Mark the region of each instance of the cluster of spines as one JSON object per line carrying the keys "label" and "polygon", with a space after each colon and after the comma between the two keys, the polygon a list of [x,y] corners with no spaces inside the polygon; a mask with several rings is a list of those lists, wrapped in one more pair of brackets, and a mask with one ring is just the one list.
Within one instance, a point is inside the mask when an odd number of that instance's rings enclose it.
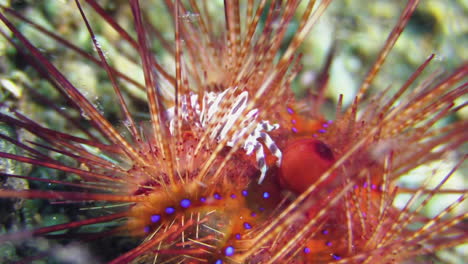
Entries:
{"label": "cluster of spines", "polygon": [[[237,15],[238,15],[234,5],[233,9],[227,8],[231,11],[236,11],[231,14],[227,14],[227,20],[232,23],[227,28],[229,38],[227,47],[229,47],[227,57],[229,57],[228,61],[232,61],[237,55],[240,55],[237,60],[238,63],[230,64],[232,68],[228,68],[237,74],[229,75],[227,79],[232,78],[229,82],[221,77],[222,81],[231,84],[236,83],[236,80],[251,81],[239,90],[243,91],[243,89],[251,91],[255,95],[247,110],[250,110],[256,107],[262,109],[261,117],[268,117],[269,111],[276,108],[273,107],[275,101],[268,102],[268,100],[262,100],[259,98],[267,92],[273,92],[279,96],[286,94],[285,90],[289,83],[290,79],[295,73],[293,70],[290,77],[286,75],[288,63],[292,63],[293,59],[292,55],[295,50],[303,38],[307,28],[311,26],[316,18],[327,4],[329,2],[325,0],[325,3],[319,6],[319,12],[310,19],[302,19],[301,29],[297,37],[295,37],[290,47],[280,61],[277,68],[271,69],[267,71],[270,75],[260,82],[260,86],[256,86],[257,83],[253,82],[254,78],[248,75],[242,75],[249,72],[241,67],[240,58],[248,57],[246,59],[254,61],[259,58],[250,58],[246,48],[251,39],[247,39],[243,43],[239,31],[239,23]],[[386,46],[379,57],[375,65],[370,72],[364,83],[363,87],[352,108],[342,116],[337,118],[339,122],[335,125],[333,125],[326,131],[322,131],[325,127],[321,127],[316,131],[319,133],[314,136],[325,141],[329,147],[330,147],[335,151],[341,147],[336,142],[342,139],[334,140],[333,137],[343,135],[347,138],[351,139],[354,134],[352,133],[361,132],[365,131],[364,127],[361,131],[357,128],[360,125],[352,123],[357,120],[356,115],[356,111],[359,102],[362,98],[370,83],[387,55],[389,50],[398,36],[404,26],[405,22],[408,18],[409,14],[413,11],[417,1],[410,1],[410,4],[403,15],[403,19],[400,19],[399,25],[394,29],[396,33],[392,33],[391,38],[386,42]],[[252,248],[260,249],[259,247],[270,244],[277,239],[282,239],[286,240],[292,236],[286,232],[283,232],[288,224],[295,219],[300,219],[300,216],[311,207],[307,204],[311,201],[317,202],[317,199],[311,198],[310,194],[314,193],[318,184],[331,176],[331,171],[341,165],[335,165],[335,167],[331,168],[329,172],[325,172],[317,181],[318,183],[313,185],[302,194],[300,194],[297,200],[293,200],[284,213],[279,214],[279,220],[275,220],[275,223],[271,225],[267,225],[265,230],[258,232],[259,237],[254,237],[252,240],[262,242]],[[102,126],[95,127],[110,139],[117,146],[121,146],[117,149],[112,147],[113,152],[124,152],[130,159],[134,159],[139,169],[138,173],[149,175],[152,175],[150,170],[151,164],[142,157],[141,153],[146,154],[147,151],[142,151],[139,146],[125,145],[125,141],[122,141],[122,138],[116,137],[115,132],[110,125],[102,120],[98,114],[93,117],[98,117],[97,124]],[[154,133],[158,136],[151,144],[155,142],[155,145],[158,145],[157,149],[159,150],[158,155],[163,154],[161,155],[168,159],[166,161],[172,165],[176,164],[176,161],[171,160],[171,147],[164,145],[166,138],[168,142],[170,142],[166,131],[162,130],[158,132],[159,126],[164,123],[160,120],[155,120],[159,118],[164,120],[165,116],[162,110],[157,110],[157,106],[162,103],[156,100],[150,103],[153,112],[152,117],[154,119],[152,123],[154,127],[153,128]],[[323,210],[319,210],[317,214],[312,216],[307,224],[300,232],[304,234],[309,233],[312,238],[308,240],[314,240],[313,232],[316,232],[311,224],[312,223],[320,224],[324,222],[320,218],[326,214],[326,210],[330,209],[337,205],[343,198],[348,196],[356,182],[362,181],[359,179],[351,179],[347,178],[346,181],[345,188],[336,193],[336,196],[330,200],[324,200],[331,202],[325,206]],[[111,195],[97,195],[89,194],[83,195],[63,194],[62,198],[78,200],[82,199],[114,201],[125,202],[123,201],[138,203],[145,203],[145,197],[132,197],[132,195],[128,195],[119,197],[115,197]],[[218,148],[214,149],[208,148],[213,153],[210,157],[214,158],[210,162],[205,164],[201,171],[201,175],[197,178],[187,178],[184,180],[199,180],[203,182],[210,180],[210,169],[215,166],[220,164],[224,164],[223,162],[227,162],[229,155],[224,156],[221,163],[219,161],[215,156],[219,156],[224,147],[223,143],[230,139],[228,137],[219,143]],[[170,206],[163,208],[164,213],[160,212],[157,212],[149,216],[149,221],[156,220],[156,223],[163,220],[162,214],[170,215],[179,213],[178,208],[180,211],[189,210],[191,206],[195,206],[195,200],[182,198],[182,195],[178,195],[177,198],[179,202],[177,208],[174,206]],[[188,91],[188,86],[183,82],[189,73],[182,70],[182,54],[179,46],[176,51],[176,66],[178,66],[177,74],[176,78],[172,78],[174,87],[176,82],[179,90],[176,94],[176,97],[184,93],[180,91]],[[59,82],[64,82],[59,85],[65,86],[66,90],[71,96],[72,98],[79,99],[76,101],[81,102],[80,107],[87,108],[86,112],[95,113],[89,106],[88,104],[82,102],[83,100],[75,90],[65,82],[60,74],[56,72],[54,67],[50,65],[46,65],[46,67],[53,77]],[[32,191],[28,192],[3,191],[1,196],[27,197],[36,198],[45,198],[52,199],[60,197],[62,193],[55,192],[55,194],[45,193],[47,192],[36,192]],[[356,154],[360,154],[358,151],[360,147],[364,146],[368,141],[351,141],[351,150],[348,152],[338,152],[341,159],[337,161],[337,164],[344,164],[346,160],[352,155]],[[224,104],[220,106],[220,114],[214,117],[217,121],[223,115],[222,111],[228,109],[236,99],[237,93],[232,93],[224,102]],[[284,248],[274,248],[278,250],[278,252],[272,259],[271,261],[281,259],[289,252],[293,251],[294,247],[292,243],[288,243]],[[112,178],[110,177],[106,178],[101,175],[90,173],[83,171],[74,170],[74,172],[79,172],[84,177],[88,179],[105,179],[118,181],[122,179],[116,177]],[[182,37],[180,35],[189,37],[189,33],[190,25],[180,25],[177,21],[176,24],[180,26],[178,34],[180,34],[178,38],[176,34],[176,43],[180,45]],[[2,154],[3,157],[16,159],[25,162],[29,162],[38,165],[47,165],[52,166],[51,163],[39,163],[39,161],[24,158],[17,156]],[[392,124],[387,119],[385,123],[379,123],[379,119],[375,119],[375,124],[379,129],[374,129],[365,136],[369,138],[374,135],[376,135],[377,130],[380,129],[387,128],[387,124]],[[108,66],[102,56],[102,52],[98,47],[97,49],[102,60],[97,60],[98,64],[104,64],[104,67],[108,72],[110,76],[116,75],[121,76],[116,73],[115,70]],[[238,252],[236,248],[227,244],[222,246],[224,257],[230,257]],[[449,97],[455,98],[466,92],[464,89],[458,89],[457,93],[453,93],[448,97],[445,97],[445,100],[440,100],[443,108],[443,104],[450,101]],[[291,16],[293,14],[298,1],[295,1],[295,3],[286,5],[285,16]],[[149,59],[149,61],[144,62],[144,66],[153,65],[160,66],[154,61],[148,58],[148,53],[143,50],[141,53],[143,58]],[[142,142],[139,133],[135,131],[136,126],[135,124],[129,127],[136,142]],[[207,143],[213,143],[207,140],[209,134],[203,134],[199,144],[197,147],[198,153],[201,148],[201,146]],[[184,10],[183,6],[178,3],[174,6],[174,5],[169,9],[175,12],[175,17],[180,12]],[[428,117],[426,116],[434,112],[427,109],[427,113],[421,115],[420,116],[409,121],[415,123]],[[36,127],[31,130],[39,136],[45,137],[46,131]],[[39,56],[35,49],[31,46],[26,45],[30,51],[32,51],[38,57],[40,62],[48,62],[45,58]],[[272,60],[272,59],[276,53],[273,48],[271,51],[267,51],[263,50],[267,59]],[[304,244],[307,239],[305,240],[298,236],[294,236],[292,242],[298,242],[299,247]],[[254,72],[259,69],[263,69],[270,65],[258,65],[253,63],[252,71]],[[342,260],[345,261],[344,255],[332,253],[331,257],[335,260],[340,260],[339,258],[343,258]],[[229,133],[231,135],[235,133],[236,128],[240,128],[241,123],[239,120],[233,127]],[[408,114],[416,108],[409,107],[402,113],[402,117],[410,115]],[[124,215],[119,215],[112,218],[105,218],[97,219],[96,222],[103,221],[108,221],[108,219],[114,219],[124,217]],[[93,1],[88,1],[98,13],[102,9]],[[237,144],[230,152],[232,155],[237,154],[241,144]],[[181,125],[180,118],[177,117],[180,123],[176,124],[179,126],[179,130],[176,136],[180,138],[184,131],[180,129]],[[356,127],[352,128],[348,127],[343,127],[343,121],[349,121]],[[399,131],[397,127],[393,128],[389,125],[388,127],[394,129],[388,132],[390,136]],[[461,77],[466,76],[466,66],[458,72],[461,76]],[[143,32],[141,24],[139,27],[139,37],[144,39]],[[458,78],[454,78],[451,80],[447,81],[446,85],[454,84]],[[155,95],[150,93],[155,91],[151,89],[148,89],[149,98],[154,99]],[[63,166],[57,166],[55,167],[65,171],[71,171],[70,169]],[[311,247],[308,251],[306,247],[302,249],[304,254],[311,254]],[[249,255],[256,256],[251,249],[247,254],[244,259],[248,259]],[[155,86],[154,85],[155,80],[151,80],[151,76],[147,76],[149,83],[152,83],[151,87]],[[253,227],[250,222],[246,222],[245,229],[250,229]],[[359,198],[355,196],[348,199],[353,202],[357,200],[359,205]],[[162,75],[167,77],[161,67],[156,67]],[[385,107],[381,110],[383,114],[391,113]],[[24,122],[24,127],[35,127],[26,121]],[[19,126],[23,125],[20,121],[13,121],[9,123],[13,123]],[[229,177],[217,177],[216,179],[220,182]],[[205,89],[209,90],[210,88],[201,84],[199,89]],[[167,179],[162,177],[157,179],[165,184],[168,184],[164,181]],[[354,224],[354,220],[349,220],[353,217],[347,219],[347,224]],[[138,9],[137,1],[132,1],[134,8]],[[138,49],[141,47],[133,41],[129,41]],[[171,174],[170,180],[177,182],[176,177]],[[65,145],[75,151],[79,149],[70,145]],[[60,228],[68,228],[74,226],[71,224],[69,225],[64,225]],[[264,1],[263,1],[259,8],[259,13],[263,9]],[[90,140],[86,141],[83,143],[91,145],[94,143]],[[192,70],[191,75],[195,76],[194,72],[199,71],[195,69],[187,69]],[[238,202],[243,206],[247,207],[247,202]],[[357,260],[366,259],[366,254],[360,258],[356,257]],[[260,19],[256,15],[251,22],[255,24],[255,19]],[[292,125],[291,131],[287,132],[297,133]],[[266,30],[273,30],[272,25],[267,25],[272,28],[267,27]],[[142,184],[137,181],[131,183],[137,185]],[[204,202],[201,201],[200,207],[205,207]],[[121,34],[125,37],[125,31],[120,30]],[[308,8],[309,13],[306,17],[310,15],[312,8]],[[318,124],[322,126],[329,123],[323,123],[319,122]],[[224,88],[229,88],[231,85],[223,85]],[[280,29],[279,33],[284,33],[284,29]],[[274,82],[280,80],[279,84],[277,86]],[[148,228],[146,233],[150,232],[152,228]],[[273,19],[273,15],[269,15],[269,19]],[[187,206],[187,200],[190,205],[186,208],[183,206]],[[173,103],[178,107],[178,103],[177,101]],[[73,142],[79,142],[75,137]],[[293,120],[298,121],[292,118],[291,122],[294,126]],[[283,19],[286,21],[290,18],[286,17]],[[156,188],[149,188],[155,192]],[[38,234],[43,234],[48,232],[44,231]],[[110,18],[106,15],[103,15],[104,18]],[[265,234],[269,231],[272,231],[271,234]],[[438,93],[434,94],[440,94],[440,89],[438,89]],[[389,191],[383,187],[382,187],[384,191]],[[461,218],[457,218],[456,221],[460,221]],[[396,116],[392,113],[391,118]],[[139,23],[142,22],[138,20],[135,22]],[[213,198],[217,200],[216,198],[213,193]],[[272,4],[270,8],[275,8]],[[127,112],[124,107],[123,112]],[[235,234],[234,238],[237,238],[237,234]],[[176,115],[180,114],[180,108],[179,111]],[[125,39],[131,39],[129,36]],[[346,207],[344,211],[348,212]],[[149,253],[152,250],[147,249]],[[393,105],[394,101],[389,104]],[[220,258],[217,262],[222,261]],[[137,11],[135,15],[139,15]],[[249,32],[253,29],[249,28]],[[254,89],[258,87],[258,91]],[[116,89],[117,93],[120,89]],[[405,92],[403,88],[401,92]],[[8,117],[4,117],[4,119],[8,119]],[[222,167],[217,171],[221,171]],[[180,204],[184,201],[184,205]],[[157,218],[158,214],[161,218]],[[138,253],[142,251],[134,251]],[[277,44],[280,42],[273,42]],[[343,133],[337,133],[337,131],[341,132]],[[169,169],[172,171],[173,167]],[[384,185],[389,183],[387,181]],[[144,230],[147,226],[142,228]],[[250,36],[250,33],[246,34]],[[264,38],[266,35],[262,35]],[[282,37],[276,37],[280,39]],[[204,93],[201,90],[200,93]],[[120,100],[123,97],[119,97]],[[396,121],[395,124],[399,124]],[[321,133],[323,132],[329,132],[327,133]],[[84,163],[90,163],[89,161]],[[386,174],[388,171],[384,171]],[[219,176],[222,173],[218,173]],[[230,72],[229,70],[225,72]],[[156,157],[156,152],[154,154]]]}

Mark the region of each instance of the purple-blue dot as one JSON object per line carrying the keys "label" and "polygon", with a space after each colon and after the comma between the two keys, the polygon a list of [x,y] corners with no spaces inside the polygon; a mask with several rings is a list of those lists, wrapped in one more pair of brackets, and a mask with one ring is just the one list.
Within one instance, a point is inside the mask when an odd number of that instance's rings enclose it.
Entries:
{"label": "purple-blue dot", "polygon": [[167,207],[165,210],[165,211],[167,214],[171,214],[175,213],[175,208],[171,207]]}
{"label": "purple-blue dot", "polygon": [[206,202],[206,198],[205,197],[201,197],[200,200],[200,202],[205,203]]}
{"label": "purple-blue dot", "polygon": [[215,264],[221,264],[224,262],[220,259],[216,260]]}
{"label": "purple-blue dot", "polygon": [[335,254],[332,254],[333,259],[338,260],[342,259],[341,258],[341,257]]}
{"label": "purple-blue dot", "polygon": [[244,222],[244,223],[243,225],[245,229],[251,229],[252,227],[248,222]]}
{"label": "purple-blue dot", "polygon": [[186,208],[190,207],[191,203],[192,202],[188,199],[183,199],[180,201],[180,205],[182,208]]}
{"label": "purple-blue dot", "polygon": [[324,123],[322,126],[325,128],[328,128],[329,126],[329,124],[328,123]]}
{"label": "purple-blue dot", "polygon": [[366,181],[363,185],[363,188],[367,188],[368,187],[368,183]]}
{"label": "purple-blue dot", "polygon": [[247,190],[243,190],[242,193],[243,196],[247,196],[248,194]]}
{"label": "purple-blue dot", "polygon": [[220,194],[216,193],[212,196],[217,200],[221,200],[221,198],[222,198]]}
{"label": "purple-blue dot", "polygon": [[287,111],[289,114],[293,114],[294,113],[293,109],[292,109],[288,107],[287,110]]}
{"label": "purple-blue dot", "polygon": [[327,246],[331,246],[332,244],[332,242],[328,241],[324,244]]}
{"label": "purple-blue dot", "polygon": [[358,189],[359,187],[357,184],[353,186],[354,189]]}
{"label": "purple-blue dot", "polygon": [[263,212],[263,211],[266,209],[262,207],[260,208],[258,209]]}
{"label": "purple-blue dot", "polygon": [[377,185],[373,184],[371,184],[371,188],[372,190],[376,190],[377,189]]}
{"label": "purple-blue dot", "polygon": [[291,129],[293,133],[297,133],[298,132],[297,128],[293,127],[291,128],[293,129]]}
{"label": "purple-blue dot", "polygon": [[292,119],[291,122],[294,126],[297,122],[295,119]]}
{"label": "purple-blue dot", "polygon": [[234,247],[230,246],[229,246],[225,248],[224,252],[226,256],[230,256],[234,255],[234,251],[235,253]]}
{"label": "purple-blue dot", "polygon": [[251,215],[253,217],[255,217],[257,214],[254,212],[252,212]]}
{"label": "purple-blue dot", "polygon": [[324,134],[322,133],[326,133],[326,130],[324,129],[319,129],[318,132]]}
{"label": "purple-blue dot", "polygon": [[263,194],[263,198],[266,199],[267,199],[271,196],[270,195],[268,192],[264,192]]}
{"label": "purple-blue dot", "polygon": [[231,194],[230,196],[233,200],[234,198],[235,200],[236,196],[235,194]]}
{"label": "purple-blue dot", "polygon": [[149,226],[145,226],[144,228],[144,232],[147,233],[150,231],[150,227]]}
{"label": "purple-blue dot", "polygon": [[305,247],[303,250],[303,251],[305,254],[309,254],[311,250],[309,249],[311,248]]}
{"label": "purple-blue dot", "polygon": [[156,223],[159,221],[160,221],[161,217],[159,214],[155,214],[157,215],[152,215],[150,219],[151,219],[151,222]]}
{"label": "purple-blue dot", "polygon": [[235,233],[235,238],[238,240],[242,239],[241,238],[241,236],[238,232],[236,235]]}
{"label": "purple-blue dot", "polygon": [[328,124],[332,124],[333,122],[333,120],[328,120],[327,122]]}
{"label": "purple-blue dot", "polygon": [[322,234],[326,235],[330,232],[326,229],[322,231]]}

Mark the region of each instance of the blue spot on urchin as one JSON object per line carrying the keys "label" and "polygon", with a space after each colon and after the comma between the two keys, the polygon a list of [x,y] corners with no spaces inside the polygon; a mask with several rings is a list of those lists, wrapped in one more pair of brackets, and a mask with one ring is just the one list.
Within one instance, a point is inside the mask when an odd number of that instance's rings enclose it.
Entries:
{"label": "blue spot on urchin", "polygon": [[241,238],[241,236],[238,232],[236,235],[235,233],[235,238],[238,240],[242,239]]}
{"label": "blue spot on urchin", "polygon": [[184,199],[180,201],[180,205],[182,208],[186,208],[190,207],[191,203],[192,202],[188,199]]}
{"label": "blue spot on urchin", "polygon": [[206,197],[201,197],[200,200],[200,202],[205,203],[206,201]]}
{"label": "blue spot on urchin", "polygon": [[271,196],[270,195],[268,192],[264,192],[263,194],[263,198],[266,199],[267,199]]}
{"label": "blue spot on urchin", "polygon": [[335,254],[331,254],[331,256],[332,256],[334,260],[339,260],[342,258],[340,256]]}
{"label": "blue spot on urchin", "polygon": [[226,256],[233,256],[235,251],[235,250],[233,246],[229,246],[225,248],[224,252]]}
{"label": "blue spot on urchin", "polygon": [[154,214],[156,215],[152,215],[151,218],[150,216],[151,222],[156,223],[161,220],[161,216],[158,214]]}
{"label": "blue spot on urchin", "polygon": [[311,248],[305,247],[303,250],[303,251],[305,254],[309,254],[311,250],[309,249]]}
{"label": "blue spot on urchin", "polygon": [[245,221],[243,225],[245,229],[251,229],[252,227],[250,223],[246,222]]}
{"label": "blue spot on urchin", "polygon": [[324,244],[327,246],[331,246],[332,244],[332,242],[328,241]]}
{"label": "blue spot on urchin", "polygon": [[326,229],[324,229],[322,232],[322,234],[326,235],[330,232]]}
{"label": "blue spot on urchin", "polygon": [[235,194],[231,194],[230,196],[233,200],[234,199],[237,197]]}
{"label": "blue spot on urchin", "polygon": [[149,226],[145,226],[144,228],[144,232],[147,233],[150,231],[150,227]]}
{"label": "blue spot on urchin", "polygon": [[221,264],[224,262],[220,259],[216,260],[215,264]]}
{"label": "blue spot on urchin", "polygon": [[242,193],[242,194],[244,197],[248,195],[248,191],[247,190],[243,190]]}
{"label": "blue spot on urchin", "polygon": [[212,196],[217,200],[221,200],[222,198],[220,194],[216,193]]}
{"label": "blue spot on urchin", "polygon": [[167,214],[171,214],[175,213],[175,208],[173,207],[167,207],[165,210],[165,211]]}

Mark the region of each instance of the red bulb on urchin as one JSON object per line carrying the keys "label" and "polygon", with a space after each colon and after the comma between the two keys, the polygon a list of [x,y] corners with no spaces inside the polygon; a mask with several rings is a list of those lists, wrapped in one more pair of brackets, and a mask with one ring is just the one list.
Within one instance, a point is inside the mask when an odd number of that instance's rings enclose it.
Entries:
{"label": "red bulb on urchin", "polygon": [[[289,142],[283,152],[283,156],[280,168],[280,181],[283,187],[298,194],[299,194],[305,191],[321,177],[333,164],[335,160],[332,150],[324,143],[316,139],[308,138],[306,139],[300,139]],[[322,182],[321,186],[326,186],[332,183],[336,176],[334,172]]]}

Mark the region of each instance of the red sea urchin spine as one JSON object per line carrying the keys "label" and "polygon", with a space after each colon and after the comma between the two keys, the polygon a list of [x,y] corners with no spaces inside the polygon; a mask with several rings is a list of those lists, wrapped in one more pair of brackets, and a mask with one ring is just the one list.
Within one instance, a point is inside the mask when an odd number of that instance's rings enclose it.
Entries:
{"label": "red sea urchin spine", "polygon": [[[131,77],[117,71],[108,61],[80,4],[76,2],[98,54],[97,59],[51,33],[45,33],[104,69],[111,83],[130,137],[123,136],[96,108],[3,14],[8,14],[28,22],[11,9],[3,8],[0,18],[22,44],[18,44],[5,34],[19,52],[87,117],[93,132],[82,138],[46,128],[16,111],[10,115],[0,114],[3,122],[30,132],[44,141],[33,145],[52,152],[60,153],[76,161],[76,165],[69,165],[54,159],[11,137],[1,137],[26,151],[22,156],[1,152],[0,157],[79,175],[80,182],[40,180],[72,187],[74,191],[18,190],[0,189],[0,197],[76,201],[110,202],[118,208],[87,219],[0,236],[2,242],[49,234],[53,232],[117,220],[119,224],[102,232],[66,235],[95,240],[111,234],[141,239],[141,244],[113,258],[112,263],[359,263],[398,262],[466,242],[467,236],[462,224],[467,214],[446,216],[466,199],[466,190],[445,190],[441,187],[453,174],[465,158],[434,188],[424,186],[403,190],[412,196],[403,208],[394,207],[393,200],[400,191],[396,180],[419,165],[444,158],[444,152],[457,150],[466,140],[466,121],[461,121],[435,130],[434,124],[465,106],[456,106],[454,100],[466,94],[467,65],[462,66],[446,78],[417,85],[406,98],[401,98],[433,58],[428,59],[394,96],[367,100],[363,97],[419,1],[410,1],[365,80],[352,106],[343,113],[339,104],[334,122],[324,122],[318,105],[321,100],[296,102],[290,90],[291,82],[298,72],[296,50],[330,1],[308,2],[297,32],[282,54],[280,46],[301,1],[249,1],[242,7],[238,1],[225,1],[225,27],[218,33],[211,23],[213,19],[205,6],[194,1],[166,1],[169,12],[175,19],[175,48],[168,48],[174,54],[175,76],[164,70],[150,52],[149,26],[139,1],[130,1],[138,43],[94,1],[88,0],[88,5],[133,47],[140,58],[146,85],[138,85],[145,90],[150,114],[150,126],[136,122],[120,85],[123,80],[131,82]],[[461,196],[432,219],[419,213],[435,195],[448,191]],[[200,14],[196,23],[185,23],[178,17],[191,11]],[[4,173],[5,176],[36,180],[32,177]],[[299,113],[302,104],[313,111]],[[109,153],[110,159],[90,147]],[[172,96],[164,95],[167,90],[173,91]],[[329,65],[325,67],[324,76],[328,74]]]}

